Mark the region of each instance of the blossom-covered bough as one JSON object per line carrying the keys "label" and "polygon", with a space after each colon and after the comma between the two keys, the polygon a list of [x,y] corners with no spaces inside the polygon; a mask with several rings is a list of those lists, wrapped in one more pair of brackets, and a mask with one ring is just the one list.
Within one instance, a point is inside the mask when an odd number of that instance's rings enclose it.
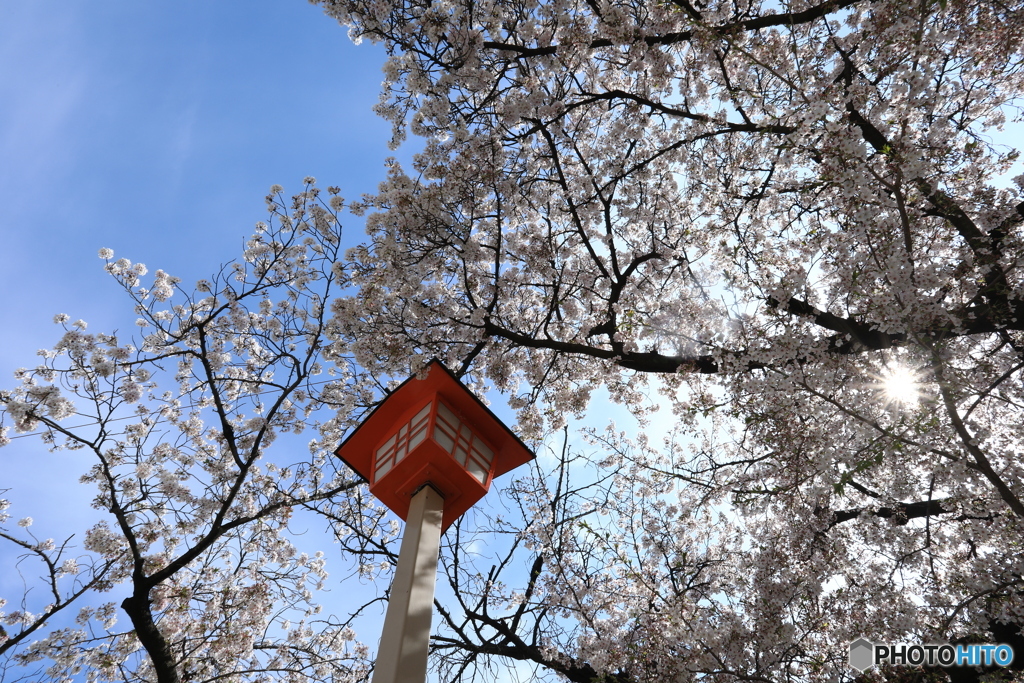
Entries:
{"label": "blossom-covered bough", "polygon": [[[608,467],[631,473],[605,482],[616,523],[590,527],[611,536],[606,546],[584,542],[579,513],[529,506],[535,561],[526,592],[492,574],[437,641],[457,675],[498,657],[524,660],[576,680],[823,680],[846,675],[845,648],[851,640],[1008,642],[1024,654],[1024,439],[1024,294],[1021,270],[1024,205],[1016,149],[1002,127],[1021,106],[1024,4],[997,0],[661,0],[316,0],[356,38],[382,42],[390,52],[380,113],[394,122],[396,146],[410,129],[425,145],[409,171],[394,163],[379,193],[365,202],[371,241],[353,255],[360,296],[335,305],[337,338],[351,340],[360,362],[397,372],[412,357],[436,357],[513,397],[522,428],[530,437],[586,411],[598,386],[642,414],[655,390],[685,435],[665,447],[598,434]],[[893,373],[916,377],[913,398],[894,400],[883,388]],[[732,514],[710,538],[692,521],[729,505]],[[959,668],[948,675],[969,681],[979,673]]]}
{"label": "blossom-covered bough", "polygon": [[[83,535],[60,544],[31,535],[30,518],[8,527],[11,511],[0,513],[0,550],[7,558],[19,554],[26,592],[0,605],[0,680],[179,681],[363,681],[369,668],[367,648],[353,641],[352,618],[364,605],[351,601],[333,615],[320,604],[327,575],[324,552],[296,548],[295,531],[333,526],[345,548],[359,552],[367,565],[391,554],[384,542],[395,532],[380,525],[384,510],[361,499],[357,480],[331,456],[344,431],[380,393],[352,365],[344,345],[325,341],[329,302],[350,284],[340,259],[341,237],[336,190],[326,202],[311,180],[289,203],[275,187],[267,198],[271,219],[258,225],[242,257],[190,292],[161,270],[145,288],[146,268],[101,249],[107,268],[135,304],[140,336],[87,333],[85,323],[57,316],[65,334],[36,368],[19,370],[20,386],[0,393],[0,433],[11,458],[17,433],[38,433],[55,450],[67,450],[67,467],[85,472],[81,483],[95,487],[96,522]],[[315,433],[312,441],[296,438],[305,428]]]}

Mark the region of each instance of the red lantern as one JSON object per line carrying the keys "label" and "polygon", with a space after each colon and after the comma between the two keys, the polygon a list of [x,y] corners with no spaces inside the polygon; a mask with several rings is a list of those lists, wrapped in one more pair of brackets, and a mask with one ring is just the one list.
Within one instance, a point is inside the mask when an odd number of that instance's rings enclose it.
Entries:
{"label": "red lantern", "polygon": [[493,479],[536,457],[514,434],[439,361],[431,360],[426,379],[410,378],[389,395],[341,445],[335,453],[369,483],[371,492],[402,519],[406,521],[412,494],[428,483],[444,497],[442,532],[486,494]]}

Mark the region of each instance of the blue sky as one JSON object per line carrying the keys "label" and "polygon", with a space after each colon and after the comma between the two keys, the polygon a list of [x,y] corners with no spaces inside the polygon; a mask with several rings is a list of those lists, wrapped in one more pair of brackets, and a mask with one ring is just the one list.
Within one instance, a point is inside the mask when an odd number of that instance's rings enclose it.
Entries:
{"label": "blue sky", "polygon": [[383,49],[367,43],[354,47],[343,28],[303,0],[164,0],[154,1],[0,0],[0,183],[6,197],[0,256],[0,366],[5,370],[34,363],[34,351],[55,341],[57,329],[49,322],[57,311],[90,322],[90,328],[105,331],[122,324],[129,311],[95,253],[101,247],[193,282],[240,253],[243,239],[264,215],[263,197],[274,182],[296,191],[307,174],[340,187],[347,198],[373,190],[383,175],[389,127],[370,111],[379,94]]}
{"label": "blue sky", "polygon": [[[52,346],[60,334],[52,319],[57,312],[88,321],[90,331],[134,331],[131,305],[97,258],[97,249],[110,246],[116,254],[181,277],[186,286],[236,257],[255,222],[266,217],[263,197],[274,182],[297,191],[306,175],[316,176],[322,185],[339,185],[347,198],[373,191],[383,177],[390,127],[371,112],[380,90],[383,49],[368,43],[353,46],[345,29],[303,0],[104,0],[98,3],[81,0],[0,0],[0,184],[6,197],[0,231],[0,386],[12,386],[11,370],[37,364],[36,349]],[[13,488],[9,499],[34,499],[54,491],[53,482],[38,474],[59,464],[31,437],[0,451],[0,489]],[[353,242],[362,236],[362,224],[354,218],[349,224]]]}

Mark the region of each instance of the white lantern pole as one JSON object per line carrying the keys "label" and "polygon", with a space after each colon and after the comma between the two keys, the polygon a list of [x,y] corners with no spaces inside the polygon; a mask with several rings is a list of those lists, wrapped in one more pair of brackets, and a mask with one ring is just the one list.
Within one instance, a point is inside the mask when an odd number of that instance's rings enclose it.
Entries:
{"label": "white lantern pole", "polygon": [[412,497],[387,610],[372,681],[376,683],[421,683],[425,681],[443,511],[443,497],[428,483],[420,488]]}

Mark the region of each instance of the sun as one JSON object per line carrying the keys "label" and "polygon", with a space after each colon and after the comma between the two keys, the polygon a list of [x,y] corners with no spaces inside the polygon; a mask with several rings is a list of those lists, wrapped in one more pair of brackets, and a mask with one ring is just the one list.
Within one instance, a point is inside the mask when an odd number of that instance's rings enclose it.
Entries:
{"label": "sun", "polygon": [[880,378],[880,385],[887,402],[891,404],[897,404],[909,407],[916,406],[921,397],[921,386],[918,373],[904,365],[898,365],[889,368]]}

